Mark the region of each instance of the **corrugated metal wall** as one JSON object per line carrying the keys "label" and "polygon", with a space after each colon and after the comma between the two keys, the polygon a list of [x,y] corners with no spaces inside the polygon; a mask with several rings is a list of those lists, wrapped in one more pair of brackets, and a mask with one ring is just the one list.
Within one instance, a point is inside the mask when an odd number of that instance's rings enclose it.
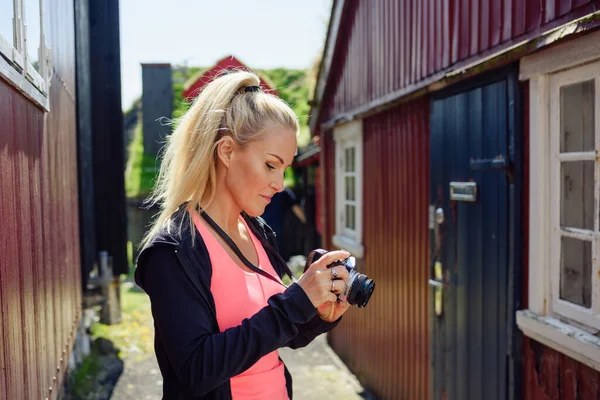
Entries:
{"label": "corrugated metal wall", "polygon": [[366,1],[348,0],[346,3],[336,51],[334,55],[322,118],[324,122],[344,112],[366,104],[387,94],[413,85],[434,74],[462,61],[484,54],[490,50],[536,35],[555,26],[599,9],[600,0],[543,0],[537,1],[503,0],[409,0],[402,2],[395,0]]}
{"label": "corrugated metal wall", "polygon": [[[364,223],[364,236],[365,256],[361,266],[361,270],[376,281],[376,289],[370,304],[364,309],[353,309],[347,312],[343,322],[331,333],[332,346],[366,387],[372,388],[381,399],[427,399],[429,395],[429,293],[427,282],[429,275],[429,236],[427,226],[429,163],[429,148],[428,101],[424,98],[407,105],[395,108],[364,121]],[[326,194],[328,222],[326,240],[330,240],[334,227],[335,195],[330,189]],[[327,174],[326,187],[333,187],[333,147],[329,132],[325,151]],[[328,248],[334,248],[329,241]]]}
{"label": "corrugated metal wall", "polygon": [[34,105],[5,81],[0,79],[0,203],[2,223],[0,231],[0,336],[3,340],[0,346],[0,398],[13,399],[54,398],[60,386],[80,316],[81,292],[77,207],[77,170],[75,144],[74,64],[73,2],[66,0],[47,1],[45,11],[50,13],[47,29],[48,45],[52,49],[54,73],[50,90],[51,113],[47,114]]}

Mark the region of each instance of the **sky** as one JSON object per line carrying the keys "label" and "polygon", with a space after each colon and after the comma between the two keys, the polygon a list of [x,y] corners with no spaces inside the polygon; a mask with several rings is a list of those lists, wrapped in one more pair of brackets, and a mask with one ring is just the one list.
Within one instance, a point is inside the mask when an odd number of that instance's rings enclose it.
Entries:
{"label": "sky", "polygon": [[161,62],[174,65],[211,66],[224,56],[233,55],[251,68],[309,68],[323,49],[331,8],[332,0],[170,0],[120,0],[121,73],[122,89],[122,108],[126,110],[141,93],[141,63]]}

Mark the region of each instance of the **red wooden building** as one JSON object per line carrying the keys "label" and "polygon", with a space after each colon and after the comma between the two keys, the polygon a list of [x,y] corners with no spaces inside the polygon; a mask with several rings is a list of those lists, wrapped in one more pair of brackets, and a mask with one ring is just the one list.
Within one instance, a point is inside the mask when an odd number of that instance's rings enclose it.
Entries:
{"label": "red wooden building", "polygon": [[[60,390],[81,325],[83,304],[87,286],[94,283],[88,278],[100,250],[107,251],[114,261],[115,272],[122,272],[125,249],[124,232],[124,190],[121,213],[119,182],[123,187],[122,128],[120,101],[118,1],[56,0],[26,2],[18,0],[5,2],[1,7],[0,26],[9,28],[0,31],[0,206],[2,222],[0,232],[0,399],[55,399]],[[116,143],[118,148],[114,151],[109,148]],[[104,215],[104,206],[112,211]],[[98,20],[90,19],[92,13]]]}
{"label": "red wooden building", "polygon": [[393,1],[334,0],[310,121],[312,133],[320,137],[321,194],[323,247],[348,249],[359,258],[358,268],[378,283],[371,301],[365,309],[353,309],[329,337],[334,349],[369,389],[382,399],[593,399],[600,398],[600,223],[600,64],[599,1],[430,0]]}
{"label": "red wooden building", "polygon": [[[227,70],[238,70],[242,69],[247,70],[251,70],[238,59],[231,55],[229,55],[221,59],[213,66],[207,70],[202,72],[196,77],[190,78],[184,87],[183,94],[183,98],[188,101],[190,101],[197,96],[204,86],[211,81],[217,76]],[[258,75],[261,81],[260,85],[263,91],[278,95],[275,87],[263,76],[259,74]]]}

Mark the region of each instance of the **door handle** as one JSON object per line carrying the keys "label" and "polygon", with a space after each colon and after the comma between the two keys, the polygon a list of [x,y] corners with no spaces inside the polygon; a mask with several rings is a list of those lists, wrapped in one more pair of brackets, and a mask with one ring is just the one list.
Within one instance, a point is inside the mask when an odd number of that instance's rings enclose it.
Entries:
{"label": "door handle", "polygon": [[441,288],[440,289],[444,287],[444,283],[440,281],[433,279],[429,279],[428,284],[433,287],[437,288]]}
{"label": "door handle", "polygon": [[435,312],[438,317],[442,315],[443,311],[443,290],[445,285],[443,281],[443,274],[442,265],[440,261],[436,261],[434,265],[434,279],[428,279],[428,285],[434,288],[434,306]]}

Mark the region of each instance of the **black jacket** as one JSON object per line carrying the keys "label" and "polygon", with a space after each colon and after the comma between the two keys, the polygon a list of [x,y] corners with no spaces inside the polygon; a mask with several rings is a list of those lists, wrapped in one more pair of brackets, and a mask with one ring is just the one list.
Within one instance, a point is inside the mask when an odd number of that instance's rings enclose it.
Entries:
{"label": "black jacket", "polygon": [[[134,280],[150,297],[155,329],[155,352],[163,378],[163,399],[174,399],[231,400],[229,379],[245,371],[265,355],[281,347],[301,348],[307,345],[317,336],[335,327],[339,321],[328,323],[322,321],[302,288],[295,282],[282,293],[269,298],[268,305],[236,327],[220,332],[217,321],[214,301],[210,288],[212,268],[208,251],[198,231],[194,229],[195,241],[192,247],[191,231],[185,209],[181,207],[172,220],[168,228],[163,228],[142,251],[138,257]],[[251,229],[263,245],[276,272],[282,277],[289,269],[274,247],[274,234],[262,219],[244,216]],[[292,399],[292,386],[291,377],[286,367],[285,371],[288,394]],[[179,235],[179,223],[183,224]]]}

